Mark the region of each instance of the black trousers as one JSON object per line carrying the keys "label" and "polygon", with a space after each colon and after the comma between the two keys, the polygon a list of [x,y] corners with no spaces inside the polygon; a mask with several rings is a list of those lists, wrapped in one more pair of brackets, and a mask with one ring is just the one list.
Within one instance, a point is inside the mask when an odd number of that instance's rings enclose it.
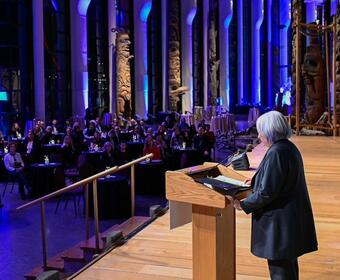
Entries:
{"label": "black trousers", "polygon": [[271,280],[298,280],[299,278],[299,273],[298,262],[297,258],[292,260],[267,260],[270,274]]}
{"label": "black trousers", "polygon": [[22,198],[25,198],[26,194],[25,193],[24,187],[25,185],[27,189],[29,189],[27,185],[27,181],[23,173],[21,172],[11,171],[13,172],[9,172],[14,179],[18,182],[19,186],[19,192]]}

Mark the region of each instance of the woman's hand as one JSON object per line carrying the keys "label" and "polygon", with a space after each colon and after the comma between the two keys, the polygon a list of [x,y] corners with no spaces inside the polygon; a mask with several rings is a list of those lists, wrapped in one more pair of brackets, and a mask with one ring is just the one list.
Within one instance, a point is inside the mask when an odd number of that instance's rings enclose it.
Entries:
{"label": "woman's hand", "polygon": [[240,201],[236,199],[231,196],[226,196],[230,202],[236,210],[241,211],[243,210],[240,205]]}
{"label": "woman's hand", "polygon": [[244,184],[249,185],[250,187],[251,184],[251,180],[253,179],[247,178],[244,180]]}

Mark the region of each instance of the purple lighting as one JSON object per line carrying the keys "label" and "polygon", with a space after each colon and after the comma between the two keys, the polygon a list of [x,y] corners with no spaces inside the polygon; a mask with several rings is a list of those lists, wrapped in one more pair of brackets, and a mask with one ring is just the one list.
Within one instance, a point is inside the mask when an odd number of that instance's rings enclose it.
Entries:
{"label": "purple lighting", "polygon": [[87,14],[88,7],[91,1],[92,0],[79,0],[78,5],[78,11],[79,15],[84,16],[88,15]]}
{"label": "purple lighting", "polygon": [[141,9],[140,14],[140,18],[142,22],[147,22],[148,17],[152,7],[152,3],[153,2],[149,1],[145,3]]}
{"label": "purple lighting", "polygon": [[188,14],[186,18],[186,23],[190,26],[191,26],[194,19],[196,15],[197,10],[196,8],[192,8]]}

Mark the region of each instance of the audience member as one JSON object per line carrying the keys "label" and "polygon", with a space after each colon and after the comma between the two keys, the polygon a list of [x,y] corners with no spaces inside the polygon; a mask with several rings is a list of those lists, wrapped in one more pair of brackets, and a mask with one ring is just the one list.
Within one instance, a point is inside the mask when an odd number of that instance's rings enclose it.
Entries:
{"label": "audience member", "polygon": [[153,137],[149,136],[148,135],[145,141],[143,152],[143,155],[146,155],[152,153],[153,155],[152,159],[155,160],[161,160],[161,153],[160,149],[156,144],[154,141]]}
{"label": "audience member", "polygon": [[101,163],[104,170],[107,167],[111,167],[115,166],[119,164],[119,155],[115,149],[114,148],[111,142],[106,142],[104,145],[104,152],[101,157]]}
{"label": "audience member", "polygon": [[28,192],[30,191],[29,187],[28,187],[26,178],[25,177],[23,172],[24,170],[24,163],[20,154],[16,152],[16,143],[10,143],[9,146],[9,153],[7,153],[4,157],[4,164],[7,171],[14,179],[18,181],[19,185],[19,191],[22,199],[24,200],[26,199],[26,195],[24,187],[26,186]]}

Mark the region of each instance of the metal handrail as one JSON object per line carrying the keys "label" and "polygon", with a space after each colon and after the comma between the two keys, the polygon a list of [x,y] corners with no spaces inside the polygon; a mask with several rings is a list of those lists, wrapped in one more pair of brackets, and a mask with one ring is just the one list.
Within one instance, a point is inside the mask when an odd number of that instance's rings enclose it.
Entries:
{"label": "metal handrail", "polygon": [[45,205],[45,201],[65,193],[82,186],[85,188],[85,192],[86,212],[85,216],[86,222],[86,241],[89,237],[89,183],[93,183],[92,187],[93,189],[93,205],[94,213],[95,235],[95,241],[96,251],[99,252],[99,242],[100,238],[98,209],[97,184],[97,179],[124,169],[131,167],[131,214],[133,217],[135,210],[135,164],[145,160],[154,157],[152,153],[146,155],[135,160],[129,162],[120,166],[115,166],[77,182],[59,190],[49,194],[25,204],[16,208],[16,210],[21,210],[32,207],[37,204],[40,204],[41,210],[41,222],[42,244],[43,266],[44,270],[48,268],[47,259],[46,231]]}
{"label": "metal handrail", "polygon": [[16,208],[16,210],[22,210],[30,207],[41,202],[60,195],[64,193],[68,192],[78,187],[92,182],[97,179],[124,169],[142,161],[146,159],[150,158],[154,155],[153,154],[149,154],[144,156],[120,166],[115,166],[109,169],[105,170],[101,172],[79,181],[66,187],[44,196],[27,203]]}

